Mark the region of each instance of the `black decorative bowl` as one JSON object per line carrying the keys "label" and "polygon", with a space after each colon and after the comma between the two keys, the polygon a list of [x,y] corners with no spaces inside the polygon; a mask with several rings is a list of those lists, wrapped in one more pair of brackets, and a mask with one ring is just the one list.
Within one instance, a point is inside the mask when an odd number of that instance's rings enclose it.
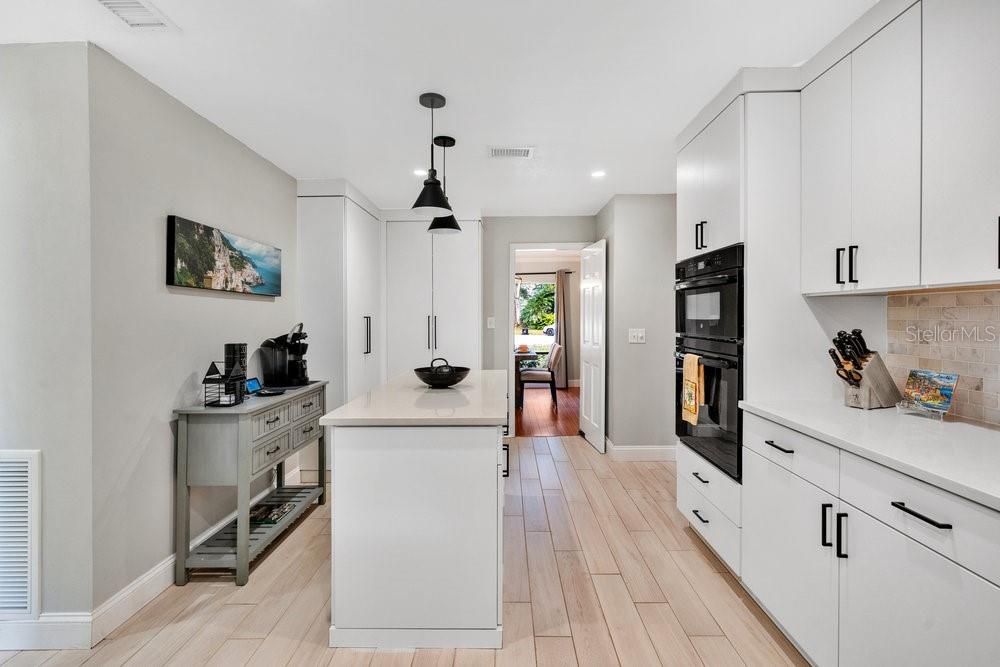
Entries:
{"label": "black decorative bowl", "polygon": [[[414,369],[415,373],[420,380],[432,388],[448,388],[460,382],[466,378],[470,372],[470,368],[466,367],[451,366],[446,359],[440,358],[436,358],[431,361],[431,365],[427,367],[422,367]],[[438,366],[434,363],[439,361],[444,362]]]}

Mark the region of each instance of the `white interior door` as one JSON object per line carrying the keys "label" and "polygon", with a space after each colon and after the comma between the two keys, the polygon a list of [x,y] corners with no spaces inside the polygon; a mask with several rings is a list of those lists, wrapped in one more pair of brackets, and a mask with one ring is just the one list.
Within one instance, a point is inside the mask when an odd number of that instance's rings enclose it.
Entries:
{"label": "white interior door", "polygon": [[603,239],[584,249],[581,254],[581,339],[580,352],[581,374],[580,399],[580,430],[588,441],[600,452],[605,452],[606,354],[606,294],[607,242]]}

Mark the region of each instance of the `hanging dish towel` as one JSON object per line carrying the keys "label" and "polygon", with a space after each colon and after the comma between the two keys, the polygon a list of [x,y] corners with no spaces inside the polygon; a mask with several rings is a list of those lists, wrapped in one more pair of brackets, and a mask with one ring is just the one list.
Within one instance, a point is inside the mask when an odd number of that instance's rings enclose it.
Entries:
{"label": "hanging dish towel", "polygon": [[685,354],[683,362],[683,375],[682,418],[687,422],[693,425],[698,425],[698,418],[699,406],[704,403],[704,370],[700,363],[700,356],[692,354]]}

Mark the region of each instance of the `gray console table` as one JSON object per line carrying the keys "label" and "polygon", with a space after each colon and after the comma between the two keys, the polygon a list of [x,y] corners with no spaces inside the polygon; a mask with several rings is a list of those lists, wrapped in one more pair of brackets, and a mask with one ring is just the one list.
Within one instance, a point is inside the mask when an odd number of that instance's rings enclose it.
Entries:
{"label": "gray console table", "polygon": [[[318,381],[275,397],[250,397],[240,405],[224,408],[193,407],[175,410],[178,419],[177,430],[175,539],[176,543],[175,584],[186,585],[190,568],[235,569],[236,585],[244,585],[248,579],[250,562],[316,501],[325,503],[325,436],[318,419],[325,413],[325,381]],[[190,550],[190,490],[191,486],[237,486],[237,517]],[[280,505],[294,503],[294,509],[274,524],[250,524],[251,482],[277,467],[277,486],[257,504]],[[318,438],[318,483],[314,486],[285,486],[284,481],[284,461]]]}

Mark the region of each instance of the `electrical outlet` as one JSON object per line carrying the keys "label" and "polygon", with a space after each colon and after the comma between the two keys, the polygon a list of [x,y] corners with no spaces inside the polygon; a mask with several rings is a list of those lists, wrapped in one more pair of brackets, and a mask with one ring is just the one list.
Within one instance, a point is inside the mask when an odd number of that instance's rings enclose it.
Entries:
{"label": "electrical outlet", "polygon": [[628,331],[628,344],[636,344],[638,341],[638,337],[637,330],[631,327]]}
{"label": "electrical outlet", "polygon": [[496,325],[496,321],[495,317],[488,317],[487,320],[486,325],[487,323],[487,329],[495,329]]}

